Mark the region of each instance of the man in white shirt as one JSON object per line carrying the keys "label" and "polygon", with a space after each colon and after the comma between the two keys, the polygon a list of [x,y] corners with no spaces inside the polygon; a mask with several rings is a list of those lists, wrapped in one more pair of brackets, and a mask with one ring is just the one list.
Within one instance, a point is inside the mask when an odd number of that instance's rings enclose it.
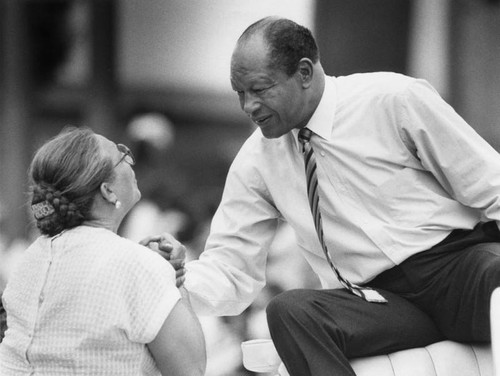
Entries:
{"label": "man in white shirt", "polygon": [[[446,338],[461,341],[489,341],[489,297],[500,280],[500,156],[438,94],[426,81],[391,73],[370,73],[339,77],[326,76],[321,66],[317,46],[309,30],[286,19],[266,18],[250,26],[238,40],[231,62],[231,84],[239,97],[241,108],[259,128],[245,143],[230,168],[222,200],[213,220],[205,251],[198,260],[188,263],[185,283],[194,308],[199,314],[237,315],[248,306],[264,286],[267,253],[279,221],[284,220],[294,229],[300,250],[322,282],[323,290],[297,290],[285,292],[272,300],[267,309],[268,321],[273,340],[282,359],[291,375],[354,375],[348,358],[379,354],[427,344]],[[309,142],[316,160],[315,175],[306,177],[303,147],[296,136],[305,127],[313,132]],[[317,210],[310,207],[306,183],[317,177],[321,222],[315,222]],[[388,302],[379,304],[368,301],[366,285],[373,288]],[[324,234],[324,247],[319,239]]]}

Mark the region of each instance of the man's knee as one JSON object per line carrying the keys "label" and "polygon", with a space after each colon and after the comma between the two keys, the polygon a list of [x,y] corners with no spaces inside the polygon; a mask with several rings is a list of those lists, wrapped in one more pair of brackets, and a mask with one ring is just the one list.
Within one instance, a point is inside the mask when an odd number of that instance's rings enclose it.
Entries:
{"label": "man's knee", "polygon": [[301,307],[310,295],[307,290],[296,289],[287,291],[281,293],[276,296],[269,302],[266,310],[268,315],[280,314],[284,312],[289,312]]}
{"label": "man's knee", "polygon": [[500,286],[500,244],[496,243],[490,243],[480,246],[477,250],[478,265],[475,274],[478,281],[482,287],[489,296],[495,288]]}
{"label": "man's knee", "polygon": [[266,308],[267,320],[270,327],[279,322],[285,321],[290,317],[297,317],[306,312],[307,308],[311,299],[311,290],[305,290],[297,289],[283,292],[272,299],[268,304]]}

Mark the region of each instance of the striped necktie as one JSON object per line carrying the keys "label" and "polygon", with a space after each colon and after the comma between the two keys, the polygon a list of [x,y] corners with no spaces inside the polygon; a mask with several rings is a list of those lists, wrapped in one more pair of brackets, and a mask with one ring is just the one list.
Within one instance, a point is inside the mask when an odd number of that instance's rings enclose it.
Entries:
{"label": "striped necktie", "polygon": [[387,303],[386,299],[376,291],[368,287],[362,287],[355,284],[344,278],[333,262],[330,253],[324,240],[321,213],[319,209],[319,197],[318,182],[316,170],[317,166],[315,157],[312,146],[310,144],[310,139],[312,135],[312,131],[306,128],[303,128],[299,131],[298,138],[303,147],[302,150],[304,156],[307,185],[308,199],[314,221],[315,228],[326,258],[330,266],[343,286],[352,293],[364,299],[369,302],[380,303]]}

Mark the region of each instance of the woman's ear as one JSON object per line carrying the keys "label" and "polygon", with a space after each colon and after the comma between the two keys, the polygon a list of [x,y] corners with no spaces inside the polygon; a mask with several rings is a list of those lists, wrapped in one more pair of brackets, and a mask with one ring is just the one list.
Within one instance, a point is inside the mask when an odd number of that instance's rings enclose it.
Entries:
{"label": "woman's ear", "polygon": [[109,185],[110,184],[105,182],[100,185],[100,192],[104,200],[105,200],[113,204],[117,201],[117,198],[115,194]]}

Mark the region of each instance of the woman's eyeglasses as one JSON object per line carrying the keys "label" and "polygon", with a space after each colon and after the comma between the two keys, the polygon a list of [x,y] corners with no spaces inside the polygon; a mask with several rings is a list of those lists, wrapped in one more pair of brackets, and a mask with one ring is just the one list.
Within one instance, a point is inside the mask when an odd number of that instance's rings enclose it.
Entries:
{"label": "woman's eyeglasses", "polygon": [[114,166],[113,168],[117,166],[123,161],[124,161],[129,164],[129,165],[134,166],[136,162],[134,157],[131,151],[126,145],[122,144],[117,144],[117,147],[120,152],[124,154],[123,155],[120,159]]}

